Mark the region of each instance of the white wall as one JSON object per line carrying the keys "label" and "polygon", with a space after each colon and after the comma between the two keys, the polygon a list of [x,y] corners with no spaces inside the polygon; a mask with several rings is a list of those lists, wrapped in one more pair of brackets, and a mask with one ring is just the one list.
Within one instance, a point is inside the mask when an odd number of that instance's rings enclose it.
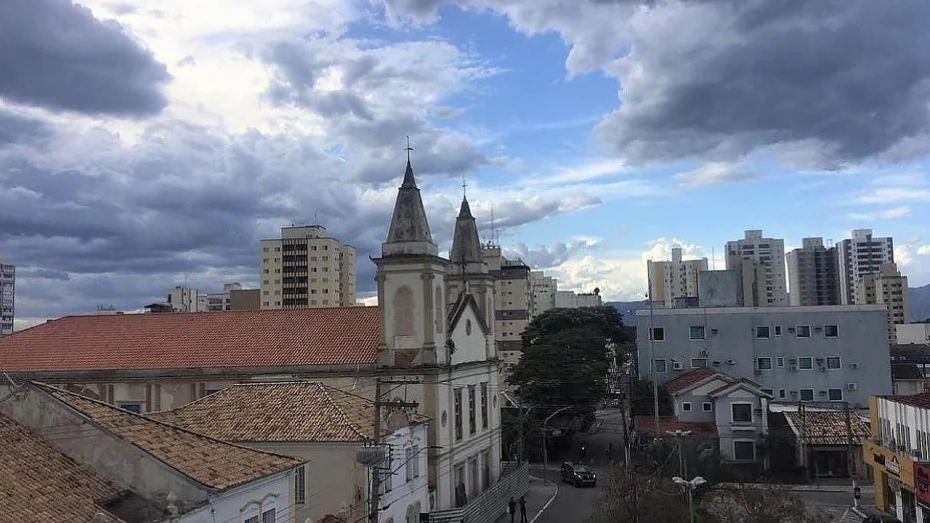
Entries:
{"label": "white wall", "polygon": [[262,514],[275,510],[275,523],[294,523],[295,519],[290,504],[290,484],[293,471],[287,471],[228,491],[212,497],[206,506],[183,515],[178,519],[178,523],[244,523],[251,517],[257,516],[262,523]]}

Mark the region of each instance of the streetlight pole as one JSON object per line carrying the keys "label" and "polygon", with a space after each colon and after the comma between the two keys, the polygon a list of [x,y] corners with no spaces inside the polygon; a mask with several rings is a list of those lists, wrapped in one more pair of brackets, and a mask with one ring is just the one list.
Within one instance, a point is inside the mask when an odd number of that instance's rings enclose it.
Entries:
{"label": "streetlight pole", "polygon": [[689,507],[690,522],[695,523],[695,515],[693,507],[693,491],[698,487],[706,483],[706,481],[702,476],[697,476],[688,482],[680,477],[677,476],[672,478],[673,482],[681,486],[687,491]]}
{"label": "streetlight pole", "polygon": [[546,426],[549,421],[555,416],[559,413],[574,407],[572,406],[567,406],[559,409],[554,412],[545,419],[542,425],[542,439],[544,459],[543,468],[543,479],[545,484],[547,479],[548,457],[546,441]]}
{"label": "streetlight pole", "polygon": [[655,433],[657,437],[659,433],[659,410],[658,387],[658,379],[656,367],[654,333],[653,297],[652,292],[652,265],[650,261],[647,273],[647,298],[649,302],[649,326],[648,337],[650,345],[651,361],[650,365],[652,370],[654,402],[654,413]]}

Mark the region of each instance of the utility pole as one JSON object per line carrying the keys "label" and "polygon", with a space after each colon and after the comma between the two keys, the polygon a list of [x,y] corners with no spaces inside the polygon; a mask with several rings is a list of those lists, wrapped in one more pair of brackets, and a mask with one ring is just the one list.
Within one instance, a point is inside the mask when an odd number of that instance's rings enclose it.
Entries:
{"label": "utility pole", "polygon": [[[851,416],[850,407],[848,402],[844,402],[845,419],[847,434],[847,466],[851,481],[854,493],[856,492],[857,486],[856,480],[857,472],[855,469],[855,464],[853,458],[853,439],[851,423]],[[854,494],[854,506],[858,507],[858,500]]]}
{"label": "utility pole", "polygon": [[[650,345],[652,374],[653,380],[654,408],[654,414],[655,432],[657,438],[659,434],[659,410],[658,387],[658,379],[656,367],[655,351],[653,303],[651,271],[651,263],[647,275],[647,286],[647,298],[649,301],[649,328],[648,337]],[[668,360],[665,364],[668,365]]]}
{"label": "utility pole", "polygon": [[[419,404],[415,402],[382,402],[382,383],[395,384],[421,384],[421,382],[401,380],[397,381],[382,381],[380,377],[375,377],[374,424],[373,445],[377,452],[383,451],[381,437],[382,429],[382,407],[387,406],[395,408],[417,408]],[[378,458],[370,469],[372,474],[369,498],[369,506],[368,519],[370,523],[378,523],[379,510],[381,479],[384,458],[388,460],[387,467],[388,474],[393,472],[390,460],[391,453],[386,451],[383,457]]]}
{"label": "utility pole", "polygon": [[524,419],[523,402],[522,398],[518,398],[518,439],[517,453],[518,451],[517,461],[518,465],[522,464],[524,452]]}

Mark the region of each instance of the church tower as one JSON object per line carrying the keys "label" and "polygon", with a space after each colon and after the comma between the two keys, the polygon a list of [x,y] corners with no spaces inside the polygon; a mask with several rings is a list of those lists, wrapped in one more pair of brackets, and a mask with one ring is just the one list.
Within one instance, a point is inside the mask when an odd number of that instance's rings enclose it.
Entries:
{"label": "church tower", "polygon": [[[492,332],[489,338],[493,340],[493,328],[495,324],[494,280],[483,257],[476,221],[471,212],[467,197],[463,195],[460,211],[456,221],[452,245],[449,255],[449,273],[447,277],[448,302],[453,303],[465,294],[472,294],[487,325]],[[494,355],[494,347],[488,347],[488,357]]]}
{"label": "church tower", "polygon": [[398,190],[387,239],[382,245],[382,257],[372,260],[377,266],[376,278],[380,313],[381,335],[378,357],[378,367],[402,367],[443,364],[447,358],[445,347],[447,324],[445,301],[445,278],[448,262],[439,256],[437,245],[433,242],[421,196],[412,170],[408,145],[407,163],[402,185]]}

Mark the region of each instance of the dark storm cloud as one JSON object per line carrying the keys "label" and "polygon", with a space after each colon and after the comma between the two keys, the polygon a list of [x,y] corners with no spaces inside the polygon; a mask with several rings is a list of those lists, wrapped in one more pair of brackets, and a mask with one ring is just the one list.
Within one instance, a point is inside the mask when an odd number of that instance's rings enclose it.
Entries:
{"label": "dark storm cloud", "polygon": [[925,26],[930,17],[930,2],[841,0],[802,2],[787,0],[752,0],[727,2],[668,2],[630,27],[630,53],[606,69],[619,78],[621,107],[598,124],[598,134],[632,161],[666,161],[692,156],[734,158],[768,146],[799,144],[817,150],[820,167],[837,167],[881,155],[906,139],[927,133],[930,126],[927,102],[930,97],[930,35]]}
{"label": "dark storm cloud", "polygon": [[51,127],[44,121],[23,116],[17,114],[0,108],[0,145],[16,143],[26,143],[47,138],[51,136]]}
{"label": "dark storm cloud", "polygon": [[152,53],[143,48],[115,21],[102,21],[94,17],[89,9],[66,0],[0,1],[0,97],[13,102],[57,110],[64,110],[90,114],[110,114],[130,116],[144,116],[158,113],[166,106],[167,100],[161,88],[171,79],[165,67],[154,59]]}

